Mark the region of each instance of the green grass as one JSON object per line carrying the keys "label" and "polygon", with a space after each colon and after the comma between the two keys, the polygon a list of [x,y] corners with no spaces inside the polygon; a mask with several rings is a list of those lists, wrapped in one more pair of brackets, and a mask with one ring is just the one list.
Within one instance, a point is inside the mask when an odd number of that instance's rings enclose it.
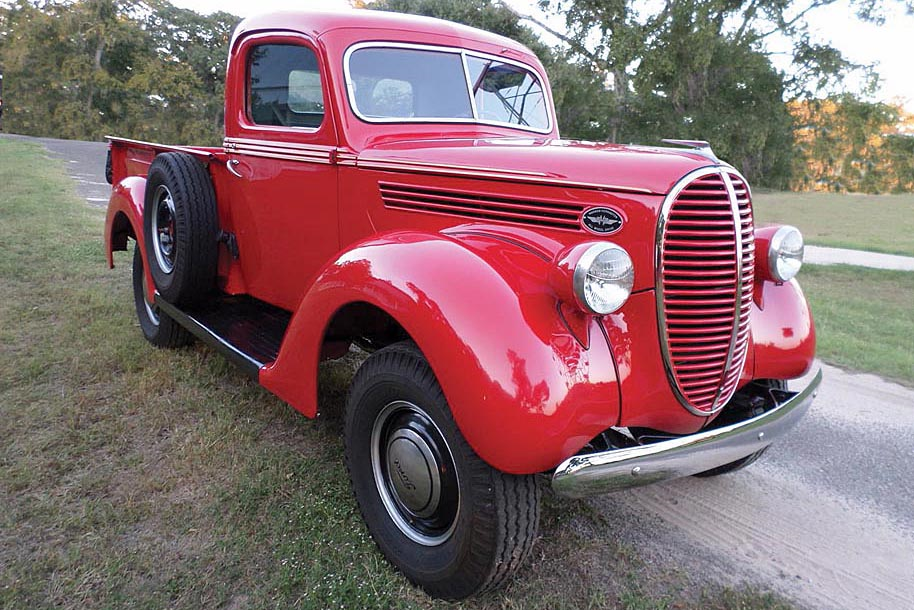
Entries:
{"label": "green grass", "polygon": [[914,256],[914,194],[894,195],[879,195],[775,192],[755,194],[753,202],[757,221],[761,223],[783,223],[797,226],[803,233],[807,243],[816,245],[866,250],[877,252]]}
{"label": "green grass", "polygon": [[[305,419],[234,370],[214,352],[200,345],[178,351],[156,350],[144,342],[135,320],[129,281],[129,254],[119,253],[115,271],[105,269],[102,247],[102,211],[88,209],[75,195],[60,166],[31,145],[0,138],[0,439],[0,609],[136,609],[395,608],[695,608],[745,610],[789,607],[769,594],[704,585],[706,577],[642,561],[590,504],[546,498],[541,534],[532,558],[506,589],[455,605],[429,599],[390,568],[369,539],[348,488],[337,418]],[[356,362],[352,357],[322,367],[320,401],[329,410],[339,406]]]}
{"label": "green grass", "polygon": [[825,361],[861,371],[872,372],[914,386],[914,272],[876,270],[850,266],[820,266],[806,265],[800,273],[799,280],[811,304],[817,329],[817,355]]}

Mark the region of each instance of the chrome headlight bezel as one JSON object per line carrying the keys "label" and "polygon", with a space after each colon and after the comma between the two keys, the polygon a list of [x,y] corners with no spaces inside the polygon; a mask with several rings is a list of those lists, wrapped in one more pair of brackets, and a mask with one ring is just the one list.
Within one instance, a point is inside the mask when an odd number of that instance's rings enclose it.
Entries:
{"label": "chrome headlight bezel", "polygon": [[[611,242],[598,242],[588,247],[580,257],[575,265],[572,280],[574,296],[579,306],[586,311],[600,315],[606,315],[618,311],[627,301],[631,294],[634,281],[634,269],[631,257],[625,249]],[[599,257],[607,252],[611,252],[616,256],[620,256],[622,262],[627,269],[619,277],[615,286],[624,290],[624,298],[618,298],[606,305],[592,302],[588,297],[588,284],[596,279],[591,272]]]}
{"label": "chrome headlight bezel", "polygon": [[[778,282],[787,282],[794,278],[802,267],[805,246],[802,234],[797,228],[789,225],[783,225],[777,229],[770,239],[767,258],[769,274]],[[797,239],[800,246],[795,245]]]}

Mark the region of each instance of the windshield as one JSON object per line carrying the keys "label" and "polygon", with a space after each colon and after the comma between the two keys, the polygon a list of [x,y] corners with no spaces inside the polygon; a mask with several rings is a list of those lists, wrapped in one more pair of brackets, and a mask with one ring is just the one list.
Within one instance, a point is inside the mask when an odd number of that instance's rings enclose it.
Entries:
{"label": "windshield", "polygon": [[521,64],[464,50],[406,45],[370,43],[371,46],[358,46],[349,52],[346,64],[347,85],[351,104],[358,117],[370,122],[475,122],[501,124],[547,133],[551,128],[547,102],[540,80],[534,72]]}

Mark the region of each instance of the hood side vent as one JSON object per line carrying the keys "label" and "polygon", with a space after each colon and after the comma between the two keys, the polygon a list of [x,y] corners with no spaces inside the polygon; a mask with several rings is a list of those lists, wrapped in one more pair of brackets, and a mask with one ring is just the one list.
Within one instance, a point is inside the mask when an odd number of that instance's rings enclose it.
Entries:
{"label": "hood side vent", "polygon": [[472,218],[581,232],[581,215],[586,205],[564,201],[510,197],[479,192],[425,187],[387,182],[378,182],[384,206],[390,209]]}

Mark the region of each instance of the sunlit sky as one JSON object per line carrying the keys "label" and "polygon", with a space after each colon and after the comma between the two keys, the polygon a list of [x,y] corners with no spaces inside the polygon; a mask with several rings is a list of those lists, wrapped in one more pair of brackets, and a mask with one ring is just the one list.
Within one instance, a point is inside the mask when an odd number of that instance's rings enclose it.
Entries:
{"label": "sunlit sky", "polygon": [[[901,6],[893,6],[887,13],[885,24],[880,26],[863,23],[856,19],[846,0],[841,0],[835,4],[814,10],[809,15],[814,37],[821,42],[829,42],[841,50],[847,58],[856,63],[878,63],[877,69],[883,80],[875,100],[889,102],[901,102],[909,112],[914,113],[914,17],[906,14]],[[248,16],[259,12],[300,8],[327,10],[348,9],[349,5],[345,0],[256,0],[171,0],[175,5],[204,13],[222,10],[241,16]],[[534,0],[509,0],[509,4],[528,14],[538,14]],[[789,69],[788,56],[775,54],[772,58],[776,66],[782,69]],[[549,24],[561,30],[562,23],[552,19]],[[545,34],[543,39],[548,43],[556,42]],[[782,51],[771,47],[772,51]]]}

